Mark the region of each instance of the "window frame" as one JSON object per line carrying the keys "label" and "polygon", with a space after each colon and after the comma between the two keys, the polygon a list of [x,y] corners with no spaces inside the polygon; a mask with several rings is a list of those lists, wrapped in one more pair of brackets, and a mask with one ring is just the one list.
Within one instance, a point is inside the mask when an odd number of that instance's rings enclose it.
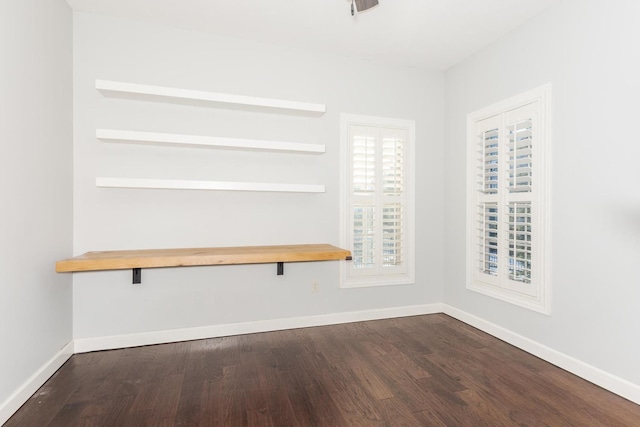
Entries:
{"label": "window frame", "polygon": [[364,275],[351,273],[351,262],[345,263],[340,263],[340,288],[351,288],[413,284],[415,280],[415,156],[415,121],[409,120],[350,114],[342,113],[340,117],[341,144],[340,149],[340,240],[342,246],[353,251],[353,237],[350,233],[352,225],[352,208],[353,204],[352,179],[353,167],[351,142],[349,136],[350,126],[359,126],[372,127],[378,129],[387,129],[400,130],[406,132],[406,139],[403,146],[404,155],[403,160],[404,185],[403,194],[403,253],[407,256],[403,259],[406,267],[402,273],[388,274]]}
{"label": "window frame", "polygon": [[[551,211],[550,207],[551,193],[550,181],[551,173],[551,84],[547,84],[507,99],[468,114],[466,147],[467,159],[467,178],[466,185],[467,197],[466,288],[473,291],[522,307],[545,314],[551,315]],[[495,276],[478,273],[478,248],[477,219],[479,203],[486,199],[479,195],[477,178],[478,160],[478,137],[477,124],[485,120],[502,116],[502,126],[506,129],[507,124],[505,118],[510,112],[526,106],[534,106],[536,113],[536,121],[534,127],[532,174],[533,180],[531,196],[532,225],[531,238],[533,247],[531,281],[528,291],[513,286],[514,282],[508,279],[508,267]],[[508,170],[499,164],[498,170],[501,195],[497,198],[500,211],[498,221],[504,228],[508,218],[505,201],[512,200],[507,190],[507,178],[501,175],[500,169]],[[503,243],[498,248],[498,257],[508,248],[503,237],[508,232],[502,231],[501,238]],[[499,158],[503,159],[507,156],[503,151]]]}

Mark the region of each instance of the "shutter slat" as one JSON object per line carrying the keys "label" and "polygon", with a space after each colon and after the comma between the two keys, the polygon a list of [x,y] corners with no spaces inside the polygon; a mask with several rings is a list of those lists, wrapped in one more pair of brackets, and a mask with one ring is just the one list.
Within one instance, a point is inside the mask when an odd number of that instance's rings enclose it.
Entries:
{"label": "shutter slat", "polygon": [[508,136],[507,150],[508,150],[507,160],[509,173],[508,184],[509,192],[514,193],[532,192],[532,157],[533,151],[532,146],[533,142],[532,123],[532,119],[527,119],[507,126]]}
{"label": "shutter slat", "polygon": [[497,128],[481,132],[478,150],[479,164],[483,165],[480,169],[480,191],[486,194],[496,194],[498,190],[499,160],[499,133]]}
{"label": "shutter slat", "polygon": [[376,178],[375,169],[375,138],[368,136],[354,136],[353,141],[352,175],[353,190],[356,195],[369,194],[375,191]]}
{"label": "shutter slat", "polygon": [[404,185],[403,181],[404,177],[403,165],[404,159],[404,141],[399,138],[383,138],[382,143],[382,190],[384,195],[398,195],[402,194]]}
{"label": "shutter slat", "polygon": [[402,203],[387,203],[383,205],[382,231],[383,233],[382,258],[382,267],[396,267],[402,265],[403,261],[403,247],[404,215]]}
{"label": "shutter slat", "polygon": [[532,235],[531,226],[531,202],[514,202],[508,204],[507,210],[508,212],[508,243],[509,249],[507,257],[507,263],[509,271],[509,279],[527,284],[531,282],[531,275],[532,267],[531,258],[532,248],[531,239]]}
{"label": "shutter slat", "polygon": [[365,268],[374,268],[375,264],[375,245],[374,247],[376,226],[375,207],[371,205],[354,205],[353,210],[353,260],[352,264],[354,268],[360,269]]}
{"label": "shutter slat", "polygon": [[499,244],[498,229],[498,207],[497,203],[482,203],[478,205],[478,226],[477,230],[478,236],[478,250],[479,272],[487,274],[494,275],[498,275],[498,248]]}

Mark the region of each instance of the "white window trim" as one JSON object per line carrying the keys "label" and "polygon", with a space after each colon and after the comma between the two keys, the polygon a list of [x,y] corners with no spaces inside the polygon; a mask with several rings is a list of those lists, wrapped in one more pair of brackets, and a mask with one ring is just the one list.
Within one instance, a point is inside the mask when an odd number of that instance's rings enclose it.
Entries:
{"label": "white window trim", "polygon": [[[551,84],[547,84],[471,113],[467,117],[467,255],[466,277],[467,289],[535,311],[549,315],[551,314],[551,190],[550,182],[551,172]],[[475,220],[476,206],[475,202],[477,157],[475,153],[476,138],[475,125],[478,121],[530,104],[538,102],[538,136],[535,143],[539,146],[537,159],[538,165],[535,177],[538,190],[539,224],[533,231],[541,245],[535,249],[537,253],[538,265],[534,266],[537,278],[534,282],[536,289],[535,295],[531,296],[485,283],[474,281],[474,275],[476,252],[476,229]]]}
{"label": "white window trim", "polygon": [[352,250],[352,238],[349,234],[350,226],[350,189],[351,175],[349,129],[350,125],[358,125],[401,129],[406,131],[408,136],[405,148],[405,161],[404,166],[406,203],[404,215],[404,234],[406,238],[406,258],[407,268],[405,273],[395,275],[353,276],[349,275],[347,263],[340,263],[340,288],[351,288],[411,284],[415,283],[415,121],[411,120],[394,119],[341,113],[341,124],[340,201],[340,239],[342,247]]}

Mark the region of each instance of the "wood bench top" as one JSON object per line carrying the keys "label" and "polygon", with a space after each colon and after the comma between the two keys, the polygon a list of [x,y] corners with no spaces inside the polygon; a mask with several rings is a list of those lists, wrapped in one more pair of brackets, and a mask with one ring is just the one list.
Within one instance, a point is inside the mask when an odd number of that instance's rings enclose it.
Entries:
{"label": "wood bench top", "polygon": [[299,245],[223,247],[132,250],[89,252],[79,256],[56,262],[56,272],[70,272],[149,268],[242,264],[293,262],[337,260],[346,260],[351,259],[351,252],[328,244],[307,244]]}

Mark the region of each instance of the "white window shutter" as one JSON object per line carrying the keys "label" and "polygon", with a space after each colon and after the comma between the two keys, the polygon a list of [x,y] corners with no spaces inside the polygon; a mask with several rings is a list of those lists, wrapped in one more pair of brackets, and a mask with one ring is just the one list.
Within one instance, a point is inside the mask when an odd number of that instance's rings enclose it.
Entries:
{"label": "white window shutter", "polygon": [[545,313],[549,313],[549,263],[548,259],[549,213],[548,205],[549,169],[546,163],[549,141],[548,121],[550,87],[546,86],[471,114],[468,119],[469,138],[468,223],[468,288],[486,294]]}
{"label": "white window shutter", "polygon": [[353,261],[341,269],[341,286],[371,286],[410,283],[413,279],[413,175],[411,153],[414,135],[414,122],[343,115],[342,143],[343,147],[343,176],[348,177],[349,183],[343,187],[343,244],[353,251]]}

